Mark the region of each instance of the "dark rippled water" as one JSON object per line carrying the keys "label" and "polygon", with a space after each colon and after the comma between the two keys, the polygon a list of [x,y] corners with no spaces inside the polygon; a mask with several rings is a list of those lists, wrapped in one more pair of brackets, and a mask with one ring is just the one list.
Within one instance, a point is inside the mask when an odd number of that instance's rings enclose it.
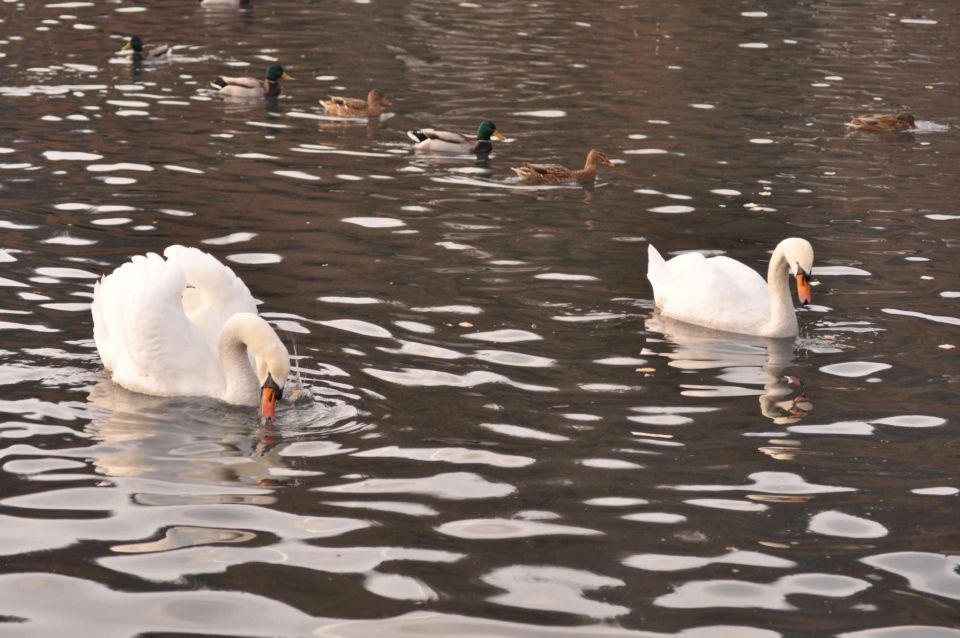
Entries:
{"label": "dark rippled water", "polygon": [[[598,636],[943,638],[960,636],[958,385],[960,207],[956,38],[960,13],[955,1],[635,3],[255,0],[248,8],[202,8],[196,2],[83,1],[0,4],[0,193],[2,197],[0,315],[0,634],[7,636],[215,635],[220,636]],[[114,387],[100,370],[88,308],[94,279],[135,255],[174,243],[202,246],[231,265],[263,302],[262,311],[296,344],[300,373],[312,397],[282,408],[276,431],[263,431],[249,411],[206,400],[147,398]],[[695,248],[728,254],[764,271],[769,249],[792,234],[815,245],[818,285],[795,344],[713,334],[657,321],[645,275],[647,242],[670,254]],[[425,124],[471,132],[486,117],[508,134],[488,162],[430,160],[411,153],[403,130]],[[579,164],[590,147],[603,148],[619,165],[592,188],[522,189],[508,179],[510,165],[529,160]],[[227,104],[204,89],[216,74],[260,74],[276,60],[295,78],[274,103]],[[362,95],[375,86],[394,101],[393,113],[370,123],[326,120],[316,100],[331,92]],[[905,108],[918,115],[917,132],[885,136],[845,134],[843,123],[854,114]],[[178,46],[169,64],[134,66],[114,53],[130,34]]]}

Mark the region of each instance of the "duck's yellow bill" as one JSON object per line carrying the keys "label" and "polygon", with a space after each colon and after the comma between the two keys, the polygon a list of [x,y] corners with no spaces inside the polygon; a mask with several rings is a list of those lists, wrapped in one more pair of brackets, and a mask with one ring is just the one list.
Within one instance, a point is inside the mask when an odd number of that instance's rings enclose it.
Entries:
{"label": "duck's yellow bill", "polygon": [[261,417],[264,423],[270,423],[274,421],[277,401],[277,393],[274,387],[268,386],[262,387],[261,410]]}
{"label": "duck's yellow bill", "polygon": [[492,134],[495,139],[500,140],[502,141],[506,139],[504,135],[499,131],[498,130],[494,130]]}
{"label": "duck's yellow bill", "polygon": [[797,293],[799,301],[803,304],[809,303],[812,299],[812,289],[809,281],[803,272],[796,274]]}
{"label": "duck's yellow bill", "polygon": [[124,45],[121,50],[125,51],[134,49],[133,48],[133,44],[129,41],[124,44]]}
{"label": "duck's yellow bill", "polygon": [[288,80],[295,80],[288,73],[284,72],[283,72],[279,79]]}

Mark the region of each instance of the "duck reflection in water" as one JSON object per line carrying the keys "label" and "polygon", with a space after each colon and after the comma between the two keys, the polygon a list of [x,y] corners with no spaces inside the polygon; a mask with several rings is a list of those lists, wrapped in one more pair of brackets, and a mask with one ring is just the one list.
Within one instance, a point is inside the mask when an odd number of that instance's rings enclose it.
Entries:
{"label": "duck reflection in water", "polygon": [[[785,373],[793,363],[794,338],[776,339],[716,331],[655,315],[646,321],[646,330],[663,334],[672,349],[658,353],[671,360],[669,365],[674,368],[693,370],[722,369],[719,379],[733,383],[713,386],[701,385],[682,385],[682,395],[708,397],[735,396],[755,393],[742,387],[763,382],[762,389],[754,392],[759,396],[760,413],[778,425],[790,425],[805,418],[814,408],[798,375]],[[751,369],[762,374],[752,374]]]}

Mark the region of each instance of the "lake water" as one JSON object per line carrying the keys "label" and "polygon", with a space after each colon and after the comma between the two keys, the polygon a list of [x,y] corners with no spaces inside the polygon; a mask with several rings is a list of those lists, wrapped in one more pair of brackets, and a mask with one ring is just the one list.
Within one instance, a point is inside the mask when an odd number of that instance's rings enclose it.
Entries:
{"label": "lake water", "polygon": [[[3,276],[0,282],[0,633],[4,636],[159,636],[486,637],[597,636],[943,638],[960,636],[958,383],[960,206],[956,37],[960,10],[955,0],[851,2],[845,0],[639,3],[258,0],[243,8],[206,8],[193,1],[7,2],[0,4],[0,184]],[[262,302],[261,311],[297,349],[299,374],[312,397],[281,407],[275,431],[260,428],[252,411],[192,397],[167,400],[134,395],[109,383],[94,348],[89,305],[94,280],[131,257],[174,243],[203,247],[233,267]],[[730,255],[764,272],[770,249],[787,236],[804,236],[817,250],[813,304],[799,311],[800,338],[781,342],[704,332],[656,319],[645,273],[648,242],[667,255],[697,249]],[[430,159],[412,153],[404,130],[427,125],[470,133],[487,117],[507,135],[487,161]],[[511,181],[509,167],[528,160],[580,166],[592,146],[617,161],[592,187],[528,188]],[[276,102],[228,103],[205,88],[219,74],[260,76],[276,60],[293,76]],[[393,99],[392,113],[370,123],[325,119],[317,100],[330,93],[362,96],[373,87]],[[920,128],[911,134],[847,135],[842,124],[855,114],[905,109],[915,112]],[[115,53],[132,34],[178,46],[167,64],[135,66]]]}

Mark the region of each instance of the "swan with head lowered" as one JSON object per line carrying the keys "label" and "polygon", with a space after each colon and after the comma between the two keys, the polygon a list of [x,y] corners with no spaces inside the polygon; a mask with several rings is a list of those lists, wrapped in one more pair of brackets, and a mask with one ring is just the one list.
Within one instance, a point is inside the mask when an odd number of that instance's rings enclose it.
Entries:
{"label": "swan with head lowered", "polygon": [[164,257],[154,253],[134,257],[95,285],[92,307],[95,343],[101,359],[112,380],[126,389],[154,396],[208,396],[236,405],[259,405],[264,422],[272,422],[291,365],[288,352],[270,324],[257,314],[256,302],[245,284],[228,268],[211,255],[196,249],[176,245],[165,248]]}
{"label": "swan with head lowered", "polygon": [[755,270],[740,262],[725,256],[706,257],[698,253],[686,253],[665,261],[652,244],[648,246],[648,276],[653,288],[655,305],[663,316],[681,321],[728,332],[778,338],[798,336],[799,329],[788,282],[788,274],[796,278],[798,300],[804,305],[811,300],[810,278],[814,259],[813,248],[806,239],[789,237],[778,244],[770,258],[766,282]]}

